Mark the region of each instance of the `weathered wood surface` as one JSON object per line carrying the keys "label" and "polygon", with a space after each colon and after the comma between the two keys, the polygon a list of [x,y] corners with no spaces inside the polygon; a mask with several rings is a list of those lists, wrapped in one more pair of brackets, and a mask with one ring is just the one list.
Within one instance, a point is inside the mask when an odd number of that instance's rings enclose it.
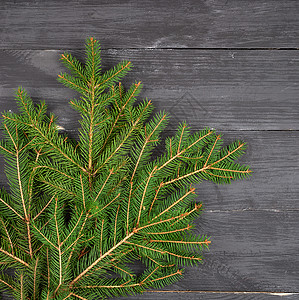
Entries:
{"label": "weathered wood surface", "polygon": [[[258,0],[236,1],[204,0],[124,1],[69,0],[23,1],[0,1],[0,110],[17,110],[13,98],[14,89],[21,85],[29,91],[35,101],[46,99],[50,111],[58,115],[60,124],[73,136],[78,125],[77,116],[67,105],[68,100],[77,95],[56,82],[57,73],[65,70],[58,61],[63,49],[69,49],[76,56],[83,57],[82,45],[85,38],[91,35],[100,40],[103,47],[103,62],[105,70],[123,59],[130,59],[135,67],[126,80],[127,86],[131,81],[140,80],[145,84],[141,97],[151,98],[158,109],[168,110],[173,116],[167,134],[172,134],[177,123],[185,120],[196,130],[207,126],[215,128],[224,134],[223,138],[227,142],[240,138],[248,142],[248,151],[241,161],[252,166],[253,174],[249,180],[236,182],[227,186],[203,182],[197,189],[198,199],[204,202],[205,210],[198,222],[198,231],[206,233],[212,237],[212,243],[203,265],[187,269],[183,280],[161,291],[147,292],[142,295],[121,298],[157,300],[204,299],[244,300],[299,299],[299,130],[299,53],[298,49],[299,1],[287,0],[262,1]],[[0,186],[6,183],[2,172],[3,160],[0,156]],[[267,48],[284,48],[279,50]]]}
{"label": "weathered wood surface", "polygon": [[[299,285],[299,257],[298,253],[299,243],[299,215],[298,198],[299,192],[297,183],[299,179],[298,148],[299,132],[243,131],[245,132],[225,132],[224,136],[230,141],[239,134],[249,143],[249,150],[242,160],[251,163],[254,173],[251,179],[241,182],[236,182],[228,186],[220,186],[204,181],[198,188],[198,199],[204,202],[205,210],[199,222],[199,231],[207,234],[212,237],[211,251],[207,253],[203,265],[195,268],[188,268],[184,279],[170,289],[187,290],[253,291],[286,292],[295,292]],[[287,153],[292,160],[286,160],[285,153]]]}
{"label": "weathered wood surface", "polygon": [[215,291],[226,292],[243,291],[277,293],[291,293],[298,292],[299,276],[298,266],[299,262],[298,248],[299,242],[298,219],[299,211],[251,211],[235,210],[233,211],[205,211],[197,222],[196,232],[200,234],[204,233],[211,236],[210,252],[204,254],[203,264],[196,267],[188,267],[185,271],[184,278],[170,287],[165,287],[164,290],[181,291]]}
{"label": "weathered wood surface", "polygon": [[[126,86],[137,80],[141,80],[145,86],[140,97],[148,97],[152,99],[157,108],[169,111],[173,116],[173,124],[186,120],[195,130],[207,126],[227,130],[299,130],[299,70],[298,66],[299,58],[299,51],[283,51],[209,50],[143,50],[133,50],[113,50],[103,51],[103,63],[105,71],[123,59],[131,60],[135,66],[126,79]],[[27,89],[35,100],[46,99],[50,110],[60,117],[61,126],[71,130],[77,127],[76,116],[66,102],[77,95],[56,81],[57,74],[65,69],[59,61],[61,51],[33,51],[5,50],[0,52],[0,96],[1,110],[14,110],[16,104],[13,100],[14,90],[20,85]],[[80,51],[71,51],[75,55],[82,58],[84,53]]]}
{"label": "weathered wood surface", "polygon": [[176,292],[170,291],[172,292],[147,292],[142,295],[127,297],[120,298],[120,300],[130,299],[131,300],[155,300],[159,299],[163,300],[167,299],[178,300],[187,300],[185,299],[194,300],[253,300],[282,300],[280,299],[287,300],[298,300],[298,293],[249,293],[251,292],[243,293],[235,293],[227,292],[229,293],[215,292],[187,292],[189,291],[183,292]]}
{"label": "weathered wood surface", "polygon": [[220,48],[249,47],[254,48],[261,47],[265,48],[298,47],[299,2],[292,0],[263,1],[259,0],[241,1],[216,1],[190,0],[186,1],[174,0],[161,1],[157,0],[107,1],[87,0],[65,1],[57,0],[13,1],[3,0],[0,4],[0,20],[1,36],[0,47],[10,49],[37,49],[80,48],[86,36],[93,35],[100,39],[106,47],[121,48],[209,48],[213,47]]}
{"label": "weathered wood surface", "polygon": [[[197,189],[198,199],[204,202],[205,209],[209,211],[232,211],[236,210],[253,211],[259,210],[266,211],[286,211],[295,209],[299,210],[299,150],[299,131],[232,131],[230,132],[223,132],[223,138],[226,144],[237,139],[241,139],[247,142],[248,146],[246,153],[240,162],[250,165],[253,171],[252,175],[249,179],[242,181],[236,181],[229,185],[219,185],[209,182],[202,182]],[[0,176],[0,182],[5,183],[5,176],[1,171]],[[174,131],[167,131],[164,135],[173,135]],[[0,169],[3,165],[3,159],[0,157]],[[296,227],[299,228],[299,219]]]}
{"label": "weathered wood surface", "polygon": [[[272,293],[264,292],[266,293],[254,292],[219,292],[211,291],[204,292],[198,291],[194,292],[190,291],[169,291],[165,292],[155,291],[150,292],[145,292],[144,294],[135,296],[117,298],[120,300],[155,300],[159,299],[163,300],[167,299],[180,300],[190,299],[191,300],[249,300],[282,300],[298,300],[298,293]],[[12,300],[14,299],[6,295],[3,299],[8,300]]]}
{"label": "weathered wood surface", "polygon": [[[283,166],[284,153],[288,151],[291,156],[298,162],[298,151],[293,142],[298,140],[298,132],[288,132],[288,136],[281,132],[253,132],[249,131],[244,138],[249,140],[250,150],[243,160],[251,162],[255,175],[249,180],[241,182],[236,182],[229,186],[219,186],[205,182],[198,188],[199,200],[204,202],[205,210],[199,222],[198,231],[205,233],[212,237],[211,251],[205,255],[204,263],[198,267],[187,269],[185,278],[170,289],[187,290],[199,290],[248,291],[291,292],[296,291],[299,283],[299,258],[298,254],[299,240],[299,218],[296,200],[298,196],[298,187],[294,183],[298,182],[298,165],[296,170],[291,173],[286,170],[281,173],[278,168]],[[231,139],[237,132],[226,133],[225,137]],[[286,148],[274,146],[280,143]],[[268,140],[268,143],[260,143],[264,140]],[[297,174],[296,178],[292,178],[292,174]],[[206,297],[205,293],[202,297]]]}

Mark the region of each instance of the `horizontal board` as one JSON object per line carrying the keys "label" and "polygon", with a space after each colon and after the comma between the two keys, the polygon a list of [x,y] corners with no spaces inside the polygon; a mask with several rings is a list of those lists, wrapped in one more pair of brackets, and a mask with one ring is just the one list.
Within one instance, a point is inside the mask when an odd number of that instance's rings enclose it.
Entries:
{"label": "horizontal board", "polygon": [[[278,212],[248,211],[212,212],[205,211],[197,223],[196,233],[200,234],[204,233],[211,237],[210,252],[204,254],[204,259],[202,264],[196,267],[189,267],[185,269],[184,278],[172,285],[163,289],[170,291],[204,291],[243,292],[298,293],[299,277],[299,257],[298,253],[299,241],[299,211]],[[256,299],[261,299],[255,294]],[[171,297],[168,293],[166,297]],[[182,295],[178,294],[178,299]],[[183,294],[186,298],[188,294]]]}
{"label": "horizontal board", "polygon": [[206,233],[211,239],[210,253],[206,254],[202,266],[187,269],[184,279],[176,285],[176,289],[185,290],[252,291],[291,292],[298,292],[299,280],[299,258],[298,251],[299,243],[298,239],[299,211],[241,211],[219,212],[204,212],[198,223],[200,227],[197,229],[198,233]]}
{"label": "horizontal board", "polygon": [[[174,290],[247,291],[294,292],[299,285],[299,257],[298,252],[299,240],[298,179],[298,140],[299,131],[286,132],[282,131],[234,131],[232,132],[225,132],[223,137],[228,142],[238,137],[248,141],[248,152],[241,160],[251,165],[254,172],[249,180],[221,186],[205,182],[198,187],[198,199],[204,202],[205,209],[202,216],[198,222],[198,233],[205,233],[212,238],[211,251],[205,254],[204,264],[195,268],[188,268],[182,281],[168,288]],[[2,176],[1,183],[5,180]]]}
{"label": "horizontal board", "polygon": [[92,35],[102,40],[106,47],[127,48],[166,48],[200,48],[213,47],[220,48],[277,47],[298,47],[299,2],[290,0],[262,1],[258,0],[244,1],[233,0],[224,2],[220,0],[212,1],[194,0],[182,1],[178,0],[156,1],[149,0],[143,1],[134,0],[128,1],[117,0],[109,1],[83,0],[69,1],[51,0],[45,1],[39,0],[33,1],[1,1],[0,8],[1,48],[45,49],[70,48],[78,48],[87,36]]}
{"label": "horizontal board", "polygon": [[[266,211],[283,211],[295,209],[299,209],[299,168],[299,131],[235,131],[231,132],[224,132],[223,139],[226,144],[237,139],[242,139],[248,143],[246,154],[239,161],[247,165],[250,165],[253,172],[249,179],[241,181],[236,181],[229,185],[218,185],[211,182],[202,182],[197,188],[198,199],[204,203],[204,207],[208,211],[254,211],[259,210]],[[0,172],[0,183],[5,184],[6,180],[3,172]],[[165,136],[174,135],[173,131],[166,131]],[[3,160],[0,156],[0,170],[3,169]],[[162,145],[157,151],[156,155],[162,153]]]}
{"label": "horizontal board", "polygon": [[[299,272],[299,257],[298,253],[299,241],[299,211],[275,212],[232,211],[230,212],[204,212],[196,222],[197,226],[194,231],[198,234],[206,234],[211,237],[210,253],[205,252],[203,263],[198,266],[185,268],[184,278],[172,285],[164,288],[164,295],[170,296],[166,291],[181,291],[174,295],[180,300],[184,291],[202,292],[202,295],[212,295],[211,291],[223,292],[223,296],[231,296],[235,292],[253,292],[249,296],[257,296],[258,291],[263,297],[272,294],[285,294],[289,296],[294,293],[298,296]],[[148,299],[154,295],[149,293]]]}
{"label": "horizontal board", "polygon": [[[202,128],[207,126],[224,130],[299,130],[299,103],[298,99],[299,89],[299,70],[298,66],[299,56],[299,51],[262,51],[202,50],[159,50],[113,50],[103,51],[103,69],[107,70],[123,59],[131,60],[135,66],[124,82],[126,87],[136,80],[141,80],[145,86],[139,98],[146,97],[151,98],[158,110],[163,109],[169,112],[173,116],[171,126],[185,120],[195,129]],[[58,116],[60,124],[69,131],[78,127],[77,115],[66,102],[78,94],[66,88],[56,81],[57,74],[65,69],[59,61],[61,51],[8,51],[2,50],[0,54],[0,111],[7,110],[15,110],[15,103],[13,99],[14,90],[21,85],[28,90],[34,100],[46,99],[50,110]],[[84,56],[82,51],[71,51],[80,58]]]}
{"label": "horizontal board", "polygon": [[142,295],[127,297],[118,298],[121,300],[129,299],[131,300],[135,299],[142,300],[163,300],[167,299],[178,300],[183,300],[187,299],[192,300],[218,300],[216,299],[223,300],[257,300],[255,299],[262,300],[298,300],[298,293],[256,293],[244,292],[246,293],[230,292],[226,293],[220,292],[200,292],[184,291],[178,292],[174,291],[164,292],[160,292],[146,292]]}
{"label": "horizontal board", "polygon": [[[219,186],[209,183],[202,183],[198,189],[198,199],[204,202],[205,209],[198,223],[198,231],[212,237],[211,251],[205,255],[206,259],[201,266],[194,268],[187,268],[185,279],[170,288],[180,290],[205,290],[294,292],[299,285],[299,257],[298,252],[299,242],[298,177],[298,138],[299,132],[242,132],[242,138],[248,140],[249,144],[248,154],[242,159],[252,166],[254,173],[251,179],[225,186]],[[229,140],[241,132],[226,132],[224,136]]]}
{"label": "horizontal board", "polygon": [[[257,296],[259,300],[298,300],[298,293],[266,293],[234,292],[225,292],[227,293],[219,292],[203,292],[181,291],[153,291],[151,292],[145,292],[141,295],[122,297],[116,299],[123,300],[163,300],[167,299],[180,300],[184,300],[187,298],[191,300],[215,300],[219,299],[224,300],[257,300]],[[4,294],[0,294],[3,295],[3,300],[13,300],[13,298]]]}
{"label": "horizontal board", "polygon": [[299,187],[297,183],[299,180],[299,131],[257,131],[244,131],[242,132],[224,132],[222,137],[226,144],[235,140],[240,139],[247,142],[247,149],[245,155],[238,161],[244,164],[251,166],[252,172],[252,176],[248,179],[241,181],[236,181],[228,185],[218,185],[211,182],[202,182],[197,189],[198,198],[203,202],[206,210],[215,211],[229,211],[233,210],[242,211],[250,210],[277,211],[277,212],[286,210],[299,209]]}

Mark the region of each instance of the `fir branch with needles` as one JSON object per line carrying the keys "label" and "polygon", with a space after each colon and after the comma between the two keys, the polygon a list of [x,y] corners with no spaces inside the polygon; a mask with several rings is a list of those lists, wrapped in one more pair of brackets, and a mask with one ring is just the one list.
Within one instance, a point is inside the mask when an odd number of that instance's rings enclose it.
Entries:
{"label": "fir branch with needles", "polygon": [[[180,123],[174,135],[165,139],[165,152],[153,158],[154,151],[161,143],[163,131],[168,123],[169,115],[165,112],[153,113],[154,106],[150,100],[135,101],[142,88],[141,82],[135,82],[126,90],[120,82],[132,67],[132,62],[123,61],[104,73],[101,67],[101,54],[99,42],[91,37],[86,40],[86,59],[84,64],[69,53],[61,54],[61,61],[70,72],[58,74],[58,79],[63,85],[78,92],[79,98],[70,100],[71,107],[80,113],[80,125],[78,139],[74,140],[59,132],[56,117],[48,113],[45,102],[36,105],[22,87],[17,90],[16,99],[20,113],[3,112],[1,126],[5,138],[0,143],[0,151],[5,159],[5,172],[10,190],[0,189],[0,291],[10,294],[16,299],[101,299],[141,293],[150,288],[160,288],[181,280],[185,266],[201,263],[203,251],[208,250],[210,239],[204,234],[194,234],[195,221],[202,211],[202,204],[197,202],[194,185],[207,180],[217,183],[229,183],[233,180],[247,178],[251,172],[248,166],[240,165],[235,160],[243,154],[246,146],[244,141],[236,141],[223,148],[221,136],[209,128],[193,133],[186,123]],[[141,274],[134,272],[131,264],[139,260],[146,266]],[[6,273],[8,269],[14,269],[14,277]]]}

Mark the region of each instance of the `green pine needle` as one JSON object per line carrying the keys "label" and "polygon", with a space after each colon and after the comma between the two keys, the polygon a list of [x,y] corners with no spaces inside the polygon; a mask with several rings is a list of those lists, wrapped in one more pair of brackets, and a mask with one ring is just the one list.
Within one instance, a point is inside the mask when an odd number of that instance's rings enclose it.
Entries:
{"label": "green pine needle", "polygon": [[[23,87],[17,90],[16,99],[20,113],[4,112],[1,127],[5,137],[0,143],[0,153],[5,157],[5,170],[10,190],[0,189],[0,269],[0,291],[10,294],[17,299],[100,299],[141,293],[148,288],[161,288],[182,279],[184,266],[195,265],[202,262],[202,252],[209,249],[210,240],[205,234],[197,235],[192,231],[194,222],[201,212],[202,204],[196,202],[195,188],[191,185],[208,179],[217,183],[229,183],[233,180],[246,178],[250,173],[249,167],[238,164],[234,161],[244,153],[245,145],[244,141],[237,141],[224,148],[220,136],[209,128],[193,133],[185,123],[180,124],[175,135],[165,139],[165,152],[154,158],[154,152],[161,140],[161,135],[169,120],[167,112],[159,112],[152,117],[154,107],[151,101],[146,99],[137,104],[136,99],[142,88],[141,82],[136,82],[126,91],[119,81],[131,70],[132,62],[124,61],[103,74],[101,67],[100,45],[93,37],[86,40],[86,61],[84,65],[69,53],[61,54],[61,61],[70,72],[58,74],[58,80],[66,86],[78,92],[81,97],[70,100],[70,105],[81,114],[78,140],[72,140],[59,132],[55,115],[47,114],[45,102],[35,105]],[[139,260],[146,266],[143,274],[137,274],[129,265]],[[14,277],[4,273],[8,269],[15,269]]]}

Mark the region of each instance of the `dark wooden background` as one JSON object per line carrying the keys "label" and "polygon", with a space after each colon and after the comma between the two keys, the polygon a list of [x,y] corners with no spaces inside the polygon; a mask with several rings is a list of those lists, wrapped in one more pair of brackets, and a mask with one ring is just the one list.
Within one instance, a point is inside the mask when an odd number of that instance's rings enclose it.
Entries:
{"label": "dark wooden background", "polygon": [[[8,1],[0,0],[0,110],[16,110],[13,95],[16,88],[21,85],[28,90],[34,100],[45,99],[51,111],[58,115],[60,125],[74,135],[77,127],[77,116],[68,105],[69,99],[75,95],[56,81],[57,73],[64,69],[58,61],[61,54],[65,49],[82,58],[85,37],[92,36],[101,41],[103,52],[103,61],[105,70],[126,57],[136,66],[125,81],[142,80],[145,86],[141,97],[151,98],[158,109],[168,110],[173,116],[167,135],[180,122],[185,120],[196,130],[207,126],[215,128],[224,134],[223,138],[228,142],[240,137],[248,142],[248,150],[242,161],[252,166],[253,175],[249,180],[221,186],[206,182],[198,186],[198,198],[204,202],[205,210],[199,223],[198,230],[212,236],[212,244],[201,266],[187,269],[183,280],[160,291],[150,291],[142,295],[122,299],[161,299],[233,299],[237,300],[262,299],[299,299],[299,84],[299,26],[299,1],[282,0],[226,0],[169,0],[165,1],[117,0],[102,1],[90,0],[65,1],[58,0]],[[0,183],[5,185],[5,177],[1,171]],[[1,170],[4,164],[0,161]]]}

